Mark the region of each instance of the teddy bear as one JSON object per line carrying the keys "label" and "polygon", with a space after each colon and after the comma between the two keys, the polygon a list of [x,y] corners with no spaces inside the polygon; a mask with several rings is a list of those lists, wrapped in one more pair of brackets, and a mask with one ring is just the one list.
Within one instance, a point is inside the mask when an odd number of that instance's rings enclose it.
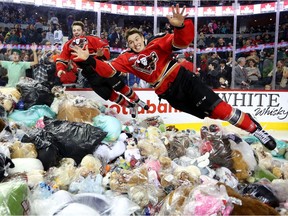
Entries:
{"label": "teddy bear", "polygon": [[148,138],[138,140],[138,145],[137,145],[140,151],[140,153],[143,158],[147,158],[149,157],[155,159],[159,159],[160,156],[168,156],[168,153],[166,148],[160,138],[156,137],[152,138],[154,139],[146,139]]}
{"label": "teddy bear", "polygon": [[184,184],[172,191],[164,198],[163,203],[159,211],[158,215],[182,215],[182,210],[186,200],[189,196],[194,187],[194,186],[188,183],[189,184]]}
{"label": "teddy bear", "polygon": [[141,156],[139,148],[137,146],[138,141],[137,140],[135,137],[130,137],[132,138],[127,138],[124,142],[126,145],[126,149],[124,155],[125,160],[130,163],[130,165],[132,168],[138,165],[139,165],[139,161],[141,158]]}
{"label": "teddy bear", "polygon": [[250,178],[251,173],[248,165],[245,160],[244,160],[241,152],[237,150],[232,150],[232,154],[233,166],[232,171],[238,179],[240,182],[248,179],[249,176]]}
{"label": "teddy bear", "polygon": [[59,189],[64,190],[68,190],[68,187],[75,177],[76,169],[76,163],[74,159],[70,158],[64,158],[59,161],[60,166],[58,167],[53,167],[49,168],[45,175],[45,178],[49,181],[47,182],[51,182],[52,186]]}
{"label": "teddy bear", "polygon": [[55,96],[52,105],[51,103],[51,108],[57,115],[57,119],[62,120],[66,120],[72,122],[87,122],[92,123],[93,121],[92,119],[97,116],[101,113],[99,109],[100,106],[94,101],[85,98],[81,96],[76,96],[65,92],[65,88],[59,87],[60,86],[56,86],[51,89],[52,94]]}
{"label": "teddy bear", "polygon": [[226,189],[228,196],[234,198],[239,199],[241,202],[233,204],[233,209],[231,213],[231,215],[279,215],[279,214],[275,209],[264,203],[254,198],[242,195],[237,192],[232,188],[222,183],[218,183],[224,185]]}
{"label": "teddy bear", "polygon": [[7,95],[3,94],[0,92],[0,106],[2,106],[6,112],[7,114],[12,113],[16,105],[15,100],[14,102],[11,95]]}
{"label": "teddy bear", "polygon": [[96,157],[95,157],[91,154],[89,154],[82,158],[81,162],[77,168],[74,176],[79,178],[80,176],[85,177],[87,177],[89,173],[90,174],[94,176],[101,173],[102,168],[102,164],[100,160]]}
{"label": "teddy bear", "polygon": [[35,145],[32,143],[21,143],[20,141],[15,141],[11,146],[10,144],[9,148],[12,160],[14,158],[37,158],[37,151]]}
{"label": "teddy bear", "polygon": [[140,167],[133,170],[128,170],[120,169],[119,171],[115,171],[111,172],[109,185],[110,184],[111,191],[116,191],[122,193],[127,193],[129,189],[133,186],[145,184],[149,183],[148,182],[148,172],[145,166],[140,166]]}
{"label": "teddy bear", "polygon": [[251,145],[253,149],[258,160],[258,166],[262,167],[263,168],[268,170],[271,169],[271,166],[273,158],[272,154],[264,149],[263,145],[259,143],[257,143],[252,145]]}

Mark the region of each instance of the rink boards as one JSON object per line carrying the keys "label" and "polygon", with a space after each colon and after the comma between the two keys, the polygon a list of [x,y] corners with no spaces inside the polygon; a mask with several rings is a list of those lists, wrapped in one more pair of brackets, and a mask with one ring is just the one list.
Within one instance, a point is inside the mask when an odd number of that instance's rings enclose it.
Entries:
{"label": "rink boards", "polygon": [[[215,91],[220,97],[222,99],[230,104],[234,107],[251,114],[255,116],[265,129],[270,130],[288,130],[288,91],[246,91],[218,90],[220,91]],[[140,98],[147,103],[151,108],[147,111],[139,108],[138,118],[142,119],[153,116],[159,116],[163,119],[165,124],[170,125],[174,125],[181,129],[193,128],[195,130],[199,130],[199,129],[207,119],[203,120],[175,109],[168,104],[166,100],[159,101],[158,96],[150,89],[135,89]],[[105,101],[90,89],[66,89],[69,93],[82,96],[86,98],[92,99],[116,111],[119,115],[118,117],[122,120],[130,119],[129,110],[109,101]],[[229,124],[226,122],[219,122],[224,126]]]}

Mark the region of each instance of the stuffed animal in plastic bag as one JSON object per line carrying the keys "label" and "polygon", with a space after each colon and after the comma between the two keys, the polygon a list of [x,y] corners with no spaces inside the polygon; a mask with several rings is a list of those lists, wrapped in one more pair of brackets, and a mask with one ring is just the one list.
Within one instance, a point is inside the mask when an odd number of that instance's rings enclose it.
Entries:
{"label": "stuffed animal in plastic bag", "polygon": [[11,158],[37,158],[37,151],[35,145],[32,143],[21,143],[20,141],[16,141],[11,145],[10,144],[9,149],[11,154]]}
{"label": "stuffed animal in plastic bag", "polygon": [[233,203],[233,209],[231,213],[231,215],[279,215],[279,213],[273,208],[254,198],[249,197],[241,195],[237,191],[226,185],[224,185],[229,196],[241,200],[241,202],[237,204],[238,203]]}
{"label": "stuffed animal in plastic bag", "polygon": [[94,156],[108,163],[112,161],[124,153],[126,149],[126,146],[124,142],[119,140],[112,143],[103,143],[97,147],[93,154]]}
{"label": "stuffed animal in plastic bag", "polygon": [[102,164],[100,160],[96,157],[95,158],[92,154],[88,154],[82,159],[80,164],[78,168],[77,166],[76,173],[75,177],[81,177],[79,176],[86,177],[90,174],[93,175],[101,174],[100,173],[102,168]]}
{"label": "stuffed animal in plastic bag", "polygon": [[185,201],[188,197],[194,186],[193,186],[190,184],[184,184],[177,188],[166,196],[160,209],[158,215],[183,215],[183,208]]}
{"label": "stuffed animal in plastic bag", "polygon": [[67,190],[70,184],[73,180],[75,178],[76,168],[76,162],[71,158],[63,158],[60,162],[60,166],[58,167],[51,167],[47,172],[45,176],[48,180],[54,184],[53,187],[59,188],[60,189]]}
{"label": "stuffed animal in plastic bag", "polygon": [[3,94],[0,92],[0,104],[4,109],[7,113],[7,114],[12,113],[16,105],[15,100],[14,102],[11,95],[7,95]]}
{"label": "stuffed animal in plastic bag", "polygon": [[239,181],[243,181],[247,180],[250,175],[251,177],[251,173],[252,174],[250,169],[248,165],[245,160],[244,160],[241,152],[237,150],[233,150],[232,152],[233,168],[232,170],[235,175],[238,179]]}
{"label": "stuffed animal in plastic bag", "polygon": [[140,151],[141,156],[145,157],[143,158],[148,158],[150,157],[154,159],[158,159],[161,155],[163,157],[168,156],[168,153],[166,148],[161,139],[156,136],[156,137],[150,139],[146,139],[148,138],[138,140],[138,145],[137,145]]}
{"label": "stuffed animal in plastic bag", "polygon": [[223,166],[229,168],[227,169],[232,169],[233,164],[232,157],[232,152],[229,140],[227,137],[223,136],[223,133],[217,125],[213,124],[208,127],[204,126],[200,129],[200,133],[202,141],[201,145],[200,146],[200,153],[202,154],[206,154],[204,153],[209,152],[210,154],[209,158],[210,162],[210,167],[214,168],[221,167]]}
{"label": "stuffed animal in plastic bag", "polygon": [[122,169],[117,172],[118,171],[114,171],[111,173],[110,180],[110,186],[111,190],[116,191],[122,193],[127,193],[129,189],[133,186],[145,184],[149,183],[148,182],[148,172],[145,166],[141,166],[141,167],[135,169],[131,171],[132,170],[126,170]]}
{"label": "stuffed animal in plastic bag", "polygon": [[139,161],[141,158],[140,149],[139,151],[138,145],[137,147],[138,142],[136,138],[132,137],[133,138],[127,138],[124,142],[126,145],[126,149],[124,155],[125,160],[130,163],[131,167],[136,167],[134,166],[139,165]]}

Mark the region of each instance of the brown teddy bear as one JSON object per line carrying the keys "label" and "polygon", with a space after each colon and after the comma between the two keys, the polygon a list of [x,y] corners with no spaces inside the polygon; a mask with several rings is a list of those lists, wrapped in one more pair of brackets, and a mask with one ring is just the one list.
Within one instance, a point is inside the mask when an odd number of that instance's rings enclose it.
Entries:
{"label": "brown teddy bear", "polygon": [[148,182],[148,173],[146,167],[142,166],[133,170],[127,170],[121,169],[118,173],[117,171],[113,171],[110,176],[110,187],[112,191],[116,191],[122,193],[127,193],[130,188],[137,185],[147,184]]}
{"label": "brown teddy bear", "polygon": [[9,148],[12,160],[14,158],[37,158],[37,151],[35,145],[32,143],[22,143],[19,141],[15,141]]}
{"label": "brown teddy bear", "polygon": [[[234,204],[233,211],[232,209],[231,215],[279,215],[279,213],[273,208],[269,206],[254,198],[246,197],[243,196],[230,187],[224,184],[223,184],[226,188],[226,190],[228,194],[230,197],[234,197],[242,201],[242,205],[240,205]],[[221,184],[223,183],[218,183]]]}
{"label": "brown teddy bear", "polygon": [[250,169],[248,165],[245,160],[244,160],[241,152],[237,150],[232,150],[232,153],[233,167],[232,171],[236,176],[240,182],[243,181],[247,180],[248,177],[250,177],[251,173]]}

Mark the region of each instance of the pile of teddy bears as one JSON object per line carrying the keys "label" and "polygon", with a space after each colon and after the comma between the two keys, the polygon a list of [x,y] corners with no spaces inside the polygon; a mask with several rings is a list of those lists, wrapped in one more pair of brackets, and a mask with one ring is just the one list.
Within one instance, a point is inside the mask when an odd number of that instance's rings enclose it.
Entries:
{"label": "pile of teddy bears", "polygon": [[[0,122],[0,138],[1,174],[0,194],[4,194],[0,199],[0,215],[70,215],[132,215],[245,215],[288,215],[288,161],[283,158],[276,158],[256,140],[250,145],[236,133],[230,132],[217,124],[203,125],[200,131],[188,130],[179,130],[174,126],[166,126],[163,120],[158,116],[154,116],[144,119],[137,119],[121,122],[112,110],[96,110],[97,116],[91,116],[83,122],[77,122],[77,126],[84,124],[99,128],[101,135],[101,139],[86,151],[79,139],[79,146],[74,146],[76,150],[88,153],[80,158],[70,154],[68,158],[62,153],[67,145],[55,145],[55,139],[57,131],[49,131],[51,120],[43,120],[38,129],[43,136],[37,136],[30,144],[18,138],[28,136],[35,130],[36,124],[31,128],[21,124],[12,122],[8,119],[2,118]],[[47,163],[43,158],[43,148],[40,152],[39,143],[46,146],[45,150],[57,149],[57,155],[54,159],[55,164]],[[63,120],[63,111],[60,118],[52,124],[54,128],[65,122],[68,127],[75,126],[75,120]],[[61,97],[65,98],[65,107],[69,106],[68,100],[76,101],[74,97]],[[57,96],[57,106],[61,107],[61,100]],[[287,145],[283,148],[288,148],[287,141],[281,141]],[[58,113],[53,108],[56,118]],[[93,138],[94,134],[86,134]],[[76,141],[73,145],[78,145]]]}

